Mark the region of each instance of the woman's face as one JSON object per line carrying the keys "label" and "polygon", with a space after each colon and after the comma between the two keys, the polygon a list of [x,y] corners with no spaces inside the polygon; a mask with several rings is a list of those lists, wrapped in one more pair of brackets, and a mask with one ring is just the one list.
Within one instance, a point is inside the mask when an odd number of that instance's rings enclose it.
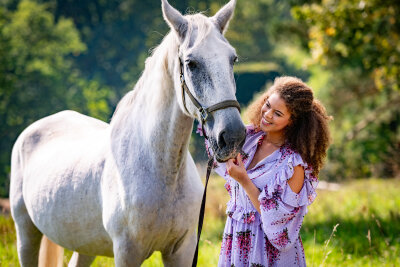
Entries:
{"label": "woman's face", "polygon": [[290,123],[290,119],[291,115],[283,99],[282,100],[278,93],[273,93],[266,101],[261,110],[262,114],[260,125],[261,130],[265,132],[269,132],[280,133],[283,135],[285,127]]}

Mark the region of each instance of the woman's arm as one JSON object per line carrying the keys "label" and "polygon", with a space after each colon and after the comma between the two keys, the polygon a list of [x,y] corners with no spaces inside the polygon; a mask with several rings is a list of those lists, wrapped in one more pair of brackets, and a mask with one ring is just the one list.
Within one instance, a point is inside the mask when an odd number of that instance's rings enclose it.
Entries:
{"label": "woman's arm", "polygon": [[239,182],[244,189],[249,198],[258,212],[261,213],[260,210],[260,203],[258,199],[260,192],[258,188],[253,184],[249,177],[242,161],[241,156],[239,153],[236,159],[231,159],[226,163],[226,167],[228,174],[238,182]]}
{"label": "woman's arm", "polygon": [[[260,192],[258,188],[252,183],[248,175],[241,158],[239,153],[236,159],[231,159],[226,163],[226,167],[228,174],[238,182],[244,189],[249,198],[258,212],[260,213],[260,203],[258,199]],[[290,187],[294,193],[299,193],[303,186],[304,182],[304,168],[300,165],[294,167],[294,172],[292,177],[287,181]]]}

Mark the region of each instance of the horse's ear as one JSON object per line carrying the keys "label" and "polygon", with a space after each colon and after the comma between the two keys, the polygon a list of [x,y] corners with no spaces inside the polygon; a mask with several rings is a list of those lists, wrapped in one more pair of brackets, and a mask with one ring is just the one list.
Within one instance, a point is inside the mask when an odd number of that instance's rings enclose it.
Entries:
{"label": "horse's ear", "polygon": [[176,32],[181,42],[184,40],[188,27],[188,23],[187,21],[181,13],[169,4],[167,0],[162,0],[162,7],[163,17],[170,27],[170,28]]}
{"label": "horse's ear", "polygon": [[228,27],[230,19],[233,17],[234,10],[236,5],[236,0],[232,0],[229,2],[223,7],[211,18],[214,23],[223,35],[225,33]]}

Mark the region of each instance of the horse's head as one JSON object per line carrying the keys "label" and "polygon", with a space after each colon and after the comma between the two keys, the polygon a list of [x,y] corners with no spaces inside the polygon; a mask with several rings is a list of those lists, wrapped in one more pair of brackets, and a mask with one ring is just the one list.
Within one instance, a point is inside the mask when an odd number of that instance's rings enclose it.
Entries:
{"label": "horse's head", "polygon": [[[184,16],[169,4],[166,0],[162,0],[163,16],[175,34],[179,46],[174,71],[175,90],[181,108],[184,113],[202,122],[217,161],[224,161],[236,156],[241,149],[245,138],[245,127],[240,117],[239,109],[233,106],[236,101],[236,87],[233,72],[233,65],[237,59],[236,51],[228,42],[223,35],[233,14],[236,1],[232,0],[212,17],[208,18],[201,14],[190,15]],[[199,106],[206,108],[211,107],[221,102],[224,107],[203,115]],[[183,89],[180,76],[184,79],[187,92]]]}

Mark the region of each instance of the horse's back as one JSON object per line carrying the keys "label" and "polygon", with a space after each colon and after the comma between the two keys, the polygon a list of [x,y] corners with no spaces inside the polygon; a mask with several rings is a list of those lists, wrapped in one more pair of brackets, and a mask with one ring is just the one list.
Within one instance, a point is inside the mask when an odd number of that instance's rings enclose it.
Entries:
{"label": "horse's back", "polygon": [[[62,155],[63,150],[71,151],[75,148],[71,143],[76,142],[87,143],[88,140],[95,141],[94,139],[106,131],[108,124],[99,120],[86,116],[74,111],[65,110],[41,119],[28,126],[20,135],[14,145],[12,153],[12,170],[11,175],[12,179],[18,179],[17,174],[22,170],[26,173],[26,169],[30,167],[33,157],[37,161],[42,161],[39,165],[45,164],[48,165],[45,161],[46,156],[55,154]],[[45,150],[49,154],[43,153]],[[51,158],[54,160],[59,157]]]}
{"label": "horse's back", "polygon": [[81,137],[86,135],[90,135],[93,131],[105,130],[108,126],[108,124],[102,121],[86,116],[74,111],[65,110],[41,119],[28,126],[21,134],[16,142],[15,146],[23,146],[24,152],[29,153],[33,149],[42,143],[59,138],[68,138]]}
{"label": "horse's back", "polygon": [[[101,224],[90,225],[101,220],[100,182],[106,156],[108,152],[107,140],[108,132],[108,124],[90,117],[71,111],[63,111],[37,121],[24,130],[13,147],[10,196],[12,208],[17,212],[24,205],[36,227],[54,241],[68,248],[76,250],[93,242],[109,243],[108,237]],[[85,231],[81,229],[92,229],[95,231]],[[108,254],[106,251],[98,254]]]}

